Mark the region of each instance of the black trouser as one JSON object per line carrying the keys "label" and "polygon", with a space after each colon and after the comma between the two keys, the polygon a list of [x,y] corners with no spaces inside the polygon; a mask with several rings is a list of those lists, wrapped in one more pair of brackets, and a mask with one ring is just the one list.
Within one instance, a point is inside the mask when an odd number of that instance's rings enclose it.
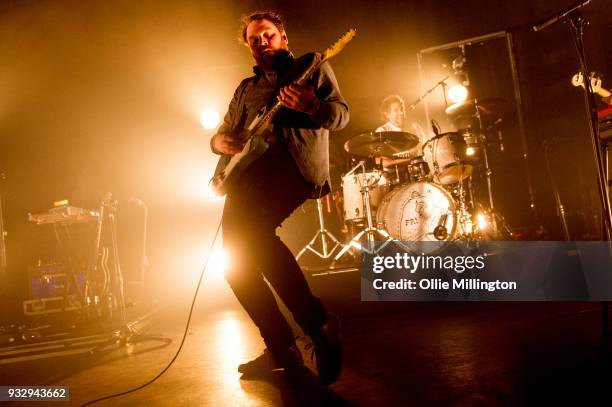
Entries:
{"label": "black trouser", "polygon": [[293,255],[276,234],[276,228],[298,207],[309,197],[312,187],[303,177],[288,151],[282,149],[280,153],[270,151],[247,168],[239,182],[227,193],[222,220],[224,246],[229,255],[230,265],[225,277],[239,301],[258,327],[266,345],[273,355],[279,355],[295,342],[291,329],[280,311],[270,288],[264,279],[268,281],[292,313],[296,321],[308,336],[318,332],[327,319],[327,314],[320,300],[313,296],[302,272]]}

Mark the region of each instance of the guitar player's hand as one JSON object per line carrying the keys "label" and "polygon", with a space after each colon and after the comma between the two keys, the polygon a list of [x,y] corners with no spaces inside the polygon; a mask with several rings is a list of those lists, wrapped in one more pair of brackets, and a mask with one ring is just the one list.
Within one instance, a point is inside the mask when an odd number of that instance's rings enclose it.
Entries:
{"label": "guitar player's hand", "polygon": [[314,88],[311,86],[301,86],[294,84],[287,86],[280,89],[280,93],[277,97],[281,104],[285,107],[312,115],[312,114],[316,113],[320,106],[320,101],[314,92]]}
{"label": "guitar player's hand", "polygon": [[219,133],[213,136],[212,145],[215,150],[223,154],[235,154],[241,152],[243,147],[242,143],[239,138],[233,135],[225,133]]}

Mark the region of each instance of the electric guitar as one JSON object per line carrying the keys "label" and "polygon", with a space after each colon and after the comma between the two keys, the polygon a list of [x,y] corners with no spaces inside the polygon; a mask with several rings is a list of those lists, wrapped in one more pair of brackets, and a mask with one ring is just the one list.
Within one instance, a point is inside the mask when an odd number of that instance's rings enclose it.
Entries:
{"label": "electric guitar", "polygon": [[86,303],[90,308],[89,310],[95,312],[99,318],[103,313],[101,305],[107,298],[111,290],[111,272],[108,262],[110,253],[109,248],[104,245],[102,241],[103,227],[108,210],[112,205],[112,193],[105,193],[99,212],[99,215],[97,220],[94,251],[94,255],[86,273],[85,286],[85,295]]}
{"label": "electric guitar", "polygon": [[[217,196],[223,196],[227,193],[228,187],[238,179],[247,166],[263,155],[268,148],[268,144],[262,136],[269,127],[275,116],[282,106],[281,102],[274,97],[274,103],[262,109],[240,136],[245,145],[241,152],[231,156],[222,156],[218,164],[213,177],[209,183],[210,191]],[[344,47],[356,36],[356,29],[351,29],[346,32],[322,54],[316,54],[312,62],[294,83],[301,86],[305,83],[324,62],[341,52]]]}

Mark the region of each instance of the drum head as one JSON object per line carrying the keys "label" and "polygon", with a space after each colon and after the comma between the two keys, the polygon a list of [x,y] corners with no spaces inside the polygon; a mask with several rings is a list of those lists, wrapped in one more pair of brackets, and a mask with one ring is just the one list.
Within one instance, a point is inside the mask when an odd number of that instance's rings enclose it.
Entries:
{"label": "drum head", "polygon": [[374,212],[389,191],[389,184],[380,171],[373,171],[371,172],[346,174],[342,179],[343,204],[344,214],[344,220],[358,222],[366,218],[366,212],[363,187],[368,186],[370,201],[370,209]]}
{"label": "drum head", "polygon": [[467,156],[466,151],[467,147],[464,138],[458,133],[451,132],[440,134],[427,141],[423,147],[424,155],[424,159],[428,164],[434,176],[434,180],[440,184],[447,185],[459,182],[471,176],[473,168]]}
{"label": "drum head", "polygon": [[434,230],[438,225],[446,228],[447,235],[444,241],[453,240],[455,236],[457,225],[455,213],[455,205],[451,195],[438,185],[428,182],[416,182],[394,190],[385,197],[378,211],[377,218],[379,226],[384,228],[393,238],[403,241],[441,241],[434,236]]}

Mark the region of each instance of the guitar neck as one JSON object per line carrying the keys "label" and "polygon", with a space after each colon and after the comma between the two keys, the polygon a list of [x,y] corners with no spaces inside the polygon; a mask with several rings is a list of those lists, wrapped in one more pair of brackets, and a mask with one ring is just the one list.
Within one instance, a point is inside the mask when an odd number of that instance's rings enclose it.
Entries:
{"label": "guitar neck", "polygon": [[[336,55],[356,36],[356,29],[351,29],[346,32],[333,44],[321,54],[315,52],[313,60],[305,71],[292,83],[299,85],[304,85],[307,81],[321,65],[325,61]],[[269,126],[277,112],[281,109],[282,105],[280,101],[276,101],[266,114],[250,129],[250,134],[248,138],[262,133]]]}
{"label": "guitar neck", "polygon": [[[269,125],[272,121],[275,116],[282,107],[282,103],[280,101],[276,101],[274,104],[251,132],[251,136],[258,135],[262,133]],[[292,83],[299,85],[304,85],[306,81],[310,78],[326,59],[320,57],[319,54],[315,54],[314,59],[307,69],[301,74],[299,78]]]}

